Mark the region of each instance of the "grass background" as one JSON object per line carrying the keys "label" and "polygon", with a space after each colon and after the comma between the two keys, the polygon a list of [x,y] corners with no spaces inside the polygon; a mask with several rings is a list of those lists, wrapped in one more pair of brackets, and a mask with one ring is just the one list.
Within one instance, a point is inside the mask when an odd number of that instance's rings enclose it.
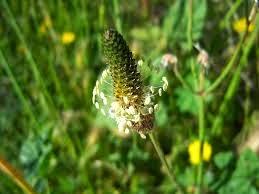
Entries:
{"label": "grass background", "polygon": [[[2,0],[0,4],[0,93],[0,157],[4,158],[23,173],[27,181],[40,193],[175,193],[175,189],[166,177],[150,141],[140,139],[137,134],[127,137],[121,137],[112,125],[112,121],[106,120],[98,114],[91,102],[93,87],[98,76],[105,67],[101,50],[101,37],[104,30],[111,27],[118,29],[124,36],[137,59],[143,59],[150,63],[158,63],[164,54],[171,53],[178,57],[180,73],[185,81],[193,88],[197,88],[196,77],[199,70],[196,60],[198,53],[192,46],[198,42],[210,55],[210,67],[205,74],[206,84],[211,85],[234,55],[242,36],[233,29],[233,22],[246,16],[253,5],[253,1],[227,1],[205,0],[197,1],[143,0],[139,1],[99,0],[93,1],[75,0],[71,1],[31,0],[20,1]],[[218,88],[205,98],[205,138],[212,145],[213,154],[210,162],[204,164],[204,193],[258,193],[259,186],[258,177],[258,156],[251,151],[240,155],[239,148],[247,147],[250,137],[258,138],[255,132],[259,130],[258,96],[259,98],[258,29],[257,26],[246,38],[234,64]],[[197,167],[190,164],[188,157],[188,146],[191,141],[198,138],[198,115],[199,103],[196,95],[184,88],[176,77],[170,66],[166,72],[169,82],[169,89],[160,102],[160,110],[156,118],[155,132],[163,150],[177,177],[187,193],[194,193],[197,180]],[[20,189],[4,174],[0,173],[0,193],[21,193]],[[76,40],[69,44],[62,43],[61,37],[64,32],[73,32]]]}

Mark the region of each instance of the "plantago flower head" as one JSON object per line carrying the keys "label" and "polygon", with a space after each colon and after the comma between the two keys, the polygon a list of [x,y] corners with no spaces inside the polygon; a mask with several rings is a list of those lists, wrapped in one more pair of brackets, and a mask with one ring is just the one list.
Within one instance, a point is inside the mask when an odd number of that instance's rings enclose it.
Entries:
{"label": "plantago flower head", "polygon": [[[144,135],[152,130],[154,121],[154,111],[157,111],[158,106],[154,101],[155,96],[157,95],[161,96],[163,91],[167,91],[168,83],[166,77],[161,77],[159,87],[155,86],[145,86],[141,72],[143,65],[144,67],[143,61],[136,62],[132,55],[132,53],[121,35],[115,30],[111,29],[106,31],[103,36],[103,50],[105,61],[108,64],[108,68],[103,71],[93,90],[93,97],[92,101],[96,108],[100,110],[103,114],[115,120],[118,126],[118,129],[128,134],[130,130],[134,130],[139,133],[142,138],[147,137]],[[110,85],[113,88],[110,90]]]}

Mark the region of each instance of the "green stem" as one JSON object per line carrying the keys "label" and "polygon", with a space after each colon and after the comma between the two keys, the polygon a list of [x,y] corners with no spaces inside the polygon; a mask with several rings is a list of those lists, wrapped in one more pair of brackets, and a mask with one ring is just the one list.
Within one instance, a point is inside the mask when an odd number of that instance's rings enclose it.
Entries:
{"label": "green stem", "polygon": [[[248,30],[246,30],[241,39],[233,55],[228,63],[224,69],[218,77],[213,83],[206,91],[206,93],[210,93],[211,92],[218,87],[221,83],[221,82],[225,80],[225,78],[228,74],[232,68],[235,63],[238,63],[238,56],[239,56],[242,49],[242,47],[245,41],[248,36]],[[256,15],[256,8],[255,2],[250,12],[249,17],[247,23],[247,28],[254,19],[255,19]]]}
{"label": "green stem", "polygon": [[16,184],[18,186],[25,192],[23,193],[30,194],[36,194],[33,189],[26,181],[19,172],[15,169],[6,161],[0,158],[0,170],[9,176]]}
{"label": "green stem", "polygon": [[202,93],[202,92],[204,89],[204,83],[205,79],[204,75],[205,71],[206,70],[201,67],[200,66],[199,83],[199,91],[201,91],[201,93],[202,94],[198,95],[199,104],[198,115],[199,129],[199,133],[200,149],[200,162],[198,166],[197,185],[196,194],[200,194],[202,193],[203,183],[203,148],[205,133],[205,119],[204,114],[205,116],[205,110],[204,105],[205,107],[204,101],[204,97],[205,97]]}
{"label": "green stem", "polygon": [[228,74],[232,68],[233,66],[237,61],[239,55],[247,33],[245,33],[238,45],[233,56],[232,56],[230,60],[224,69],[214,82],[212,84],[208,89],[207,87],[206,93],[209,93],[216,89],[221,83],[221,82],[225,80],[225,78]]}
{"label": "green stem", "polygon": [[[54,27],[52,25],[48,27],[48,29],[51,39],[54,41],[55,45],[55,57],[52,55],[50,55],[49,60],[49,65],[48,65],[50,72],[50,76],[51,76],[54,83],[56,89],[64,106],[64,108],[68,108],[69,106],[66,98],[65,97],[63,89],[62,91],[62,86],[60,81],[57,75],[57,73],[55,69],[53,64],[64,64],[63,58],[61,52],[62,52],[62,48],[60,44],[59,45],[59,40],[58,35]],[[51,21],[51,17],[50,14],[45,5],[43,0],[40,0],[37,2],[40,8],[40,10],[44,18],[49,18]],[[55,60],[52,59],[56,58],[55,59]]]}
{"label": "green stem", "polygon": [[149,133],[149,136],[154,147],[164,168],[166,171],[166,172],[172,183],[172,184],[176,185],[176,186],[180,193],[184,193],[184,189],[182,187],[177,181],[176,177],[172,171],[170,171],[170,168],[168,162],[167,162],[163,153],[160,147],[158,142],[154,136],[153,133]]}
{"label": "green stem", "polygon": [[229,11],[227,13],[220,24],[221,29],[222,28],[225,28],[226,26],[230,26],[229,22],[230,18],[234,15],[239,7],[243,1],[244,0],[239,0],[235,1],[234,5],[230,7]]}
{"label": "green stem", "polygon": [[254,44],[253,44],[256,39],[257,33],[257,29],[255,29],[255,33],[254,31],[252,35],[248,40],[246,45],[244,48],[243,54],[241,58],[240,63],[236,70],[235,71],[228,87],[225,94],[222,104],[220,105],[219,112],[214,120],[211,131],[212,131],[212,134],[217,135],[219,135],[221,132],[221,125],[223,121],[225,112],[227,111],[227,107],[229,102],[234,95],[238,85],[240,82],[240,77],[242,69],[244,68],[247,63],[246,62],[251,49]]}
{"label": "green stem", "polygon": [[26,99],[26,98],[23,93],[21,89],[21,88],[17,82],[17,81],[11,70],[9,65],[6,60],[3,54],[1,48],[0,50],[0,59],[2,65],[3,65],[5,72],[6,70],[7,75],[9,78],[13,86],[14,90],[16,93],[16,94],[20,100],[25,110],[32,120],[33,122],[33,124],[38,124],[33,112],[31,109],[31,105],[30,104]]}
{"label": "green stem", "polygon": [[176,77],[183,86],[185,88],[189,90],[194,92],[191,86],[187,83],[179,72],[178,69],[177,64],[175,64],[173,70]]}
{"label": "green stem", "polygon": [[120,14],[119,8],[119,4],[118,0],[113,0],[113,5],[115,16],[115,23],[118,33],[119,31],[122,35],[123,34],[122,31],[122,25],[120,17],[121,17]]}
{"label": "green stem", "polygon": [[14,16],[11,11],[6,0],[3,0],[3,5],[7,13],[7,17],[9,20],[10,24],[16,33],[22,44],[25,49],[25,56],[29,64],[32,71],[37,84],[42,91],[43,95],[42,94],[44,102],[43,100],[42,108],[45,109],[48,104],[47,102],[49,102],[51,109],[55,114],[54,113],[55,117],[57,114],[54,103],[49,93],[46,88],[45,82],[43,80],[39,70],[26,43],[25,39],[22,33],[15,20]]}
{"label": "green stem", "polygon": [[189,5],[188,20],[187,32],[187,36],[188,48],[190,52],[192,49],[192,26],[193,18],[192,20],[193,14],[193,10],[192,12],[193,7],[193,3],[192,0],[189,0]]}

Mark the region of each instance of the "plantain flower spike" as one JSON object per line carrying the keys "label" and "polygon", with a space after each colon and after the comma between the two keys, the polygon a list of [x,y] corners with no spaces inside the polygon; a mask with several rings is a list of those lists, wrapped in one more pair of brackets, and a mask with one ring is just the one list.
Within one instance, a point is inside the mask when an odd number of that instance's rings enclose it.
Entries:
{"label": "plantain flower spike", "polygon": [[108,66],[102,73],[100,77],[96,82],[96,84],[93,90],[93,94],[92,101],[96,108],[99,109],[102,114],[115,120],[119,130],[128,133],[132,130],[138,132],[142,138],[146,138],[146,134],[152,130],[154,125],[154,113],[158,108],[158,104],[155,103],[155,96],[161,96],[163,91],[167,91],[168,83],[167,78],[163,76],[159,81],[160,86],[146,86],[144,83],[141,72],[144,66],[143,61],[136,62],[132,55],[132,53],[122,35],[113,29],[106,30],[102,38],[104,59]]}

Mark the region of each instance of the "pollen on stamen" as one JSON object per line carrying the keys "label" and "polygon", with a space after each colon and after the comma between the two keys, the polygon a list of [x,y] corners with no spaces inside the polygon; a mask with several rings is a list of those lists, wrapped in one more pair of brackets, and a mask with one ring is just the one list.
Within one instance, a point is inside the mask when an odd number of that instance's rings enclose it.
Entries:
{"label": "pollen on stamen", "polygon": [[126,112],[131,115],[134,115],[136,112],[133,106],[130,106],[127,110],[126,108]]}
{"label": "pollen on stamen", "polygon": [[95,99],[96,101],[95,94],[93,94],[92,99],[92,103],[95,104]]}
{"label": "pollen on stamen", "polygon": [[162,88],[159,88],[158,92],[159,96],[162,96]]}
{"label": "pollen on stamen", "polygon": [[140,116],[141,115],[138,114],[134,115],[134,120],[135,122],[139,122],[140,120]]}
{"label": "pollen on stamen", "polygon": [[155,111],[158,110],[159,107],[158,104],[155,104],[154,109]]}
{"label": "pollen on stamen", "polygon": [[151,106],[148,110],[149,114],[152,114],[153,112],[153,108]]}
{"label": "pollen on stamen", "polygon": [[123,100],[126,105],[130,104],[129,103],[129,101],[127,96],[123,96]]}
{"label": "pollen on stamen", "polygon": [[130,131],[127,127],[124,131],[125,134],[129,134]]}
{"label": "pollen on stamen", "polygon": [[132,126],[132,122],[131,121],[127,121],[127,126],[131,128]]}
{"label": "pollen on stamen", "polygon": [[124,131],[126,127],[127,124],[125,119],[120,119],[118,125],[119,132],[120,131]]}
{"label": "pollen on stamen", "polygon": [[151,100],[150,96],[148,96],[145,98],[144,105],[146,105],[150,104]]}
{"label": "pollen on stamen", "polygon": [[99,103],[97,102],[95,102],[95,105],[96,109],[99,109]]}
{"label": "pollen on stamen", "polygon": [[144,62],[142,61],[144,60],[139,60],[138,63],[139,66],[142,66]]}
{"label": "pollen on stamen", "polygon": [[139,133],[141,138],[144,139],[146,139],[146,137],[143,133]]}
{"label": "pollen on stamen", "polygon": [[152,86],[150,86],[150,90],[153,95],[155,91],[154,92],[154,87]]}
{"label": "pollen on stamen", "polygon": [[162,81],[164,82],[163,86],[163,90],[166,91],[168,86],[168,82],[166,77],[162,77]]}

